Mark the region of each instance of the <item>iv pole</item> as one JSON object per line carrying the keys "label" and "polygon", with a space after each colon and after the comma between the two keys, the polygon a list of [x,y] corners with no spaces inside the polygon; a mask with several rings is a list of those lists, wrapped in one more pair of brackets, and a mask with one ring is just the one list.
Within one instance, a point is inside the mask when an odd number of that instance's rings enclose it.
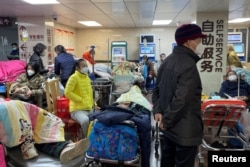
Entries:
{"label": "iv pole", "polygon": [[161,39],[159,37],[159,54],[161,54],[161,50],[160,41]]}
{"label": "iv pole", "polygon": [[90,52],[92,59],[92,64],[93,62],[92,67],[92,74],[91,73],[90,76],[92,75],[92,80],[93,88],[93,97],[94,101],[93,108],[93,112],[95,112],[95,80],[94,65],[94,61],[95,49],[94,51],[95,47],[94,45],[90,46],[91,49]]}

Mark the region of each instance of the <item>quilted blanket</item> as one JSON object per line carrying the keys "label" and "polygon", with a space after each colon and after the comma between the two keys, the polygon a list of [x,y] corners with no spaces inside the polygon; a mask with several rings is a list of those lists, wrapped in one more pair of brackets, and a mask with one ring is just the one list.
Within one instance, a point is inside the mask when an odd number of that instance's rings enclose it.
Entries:
{"label": "quilted blanket", "polygon": [[21,60],[12,60],[8,61],[0,61],[0,83],[11,82],[16,80],[16,79],[20,74],[25,72],[25,70],[26,62],[25,62]]}
{"label": "quilted blanket", "polygon": [[5,101],[1,100],[0,103],[0,141],[7,145],[5,146],[11,147],[16,146],[20,144],[25,140],[23,136],[28,133],[33,134],[33,138],[36,143],[48,143],[53,142],[64,141],[64,124],[61,119],[50,113],[32,104],[17,100]]}

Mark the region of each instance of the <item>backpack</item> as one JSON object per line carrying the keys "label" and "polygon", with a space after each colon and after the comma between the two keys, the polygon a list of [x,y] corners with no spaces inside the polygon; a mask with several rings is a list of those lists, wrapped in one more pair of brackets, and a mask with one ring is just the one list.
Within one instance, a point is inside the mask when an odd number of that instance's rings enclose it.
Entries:
{"label": "backpack", "polygon": [[90,145],[87,151],[87,155],[95,158],[96,159],[100,159],[100,158],[104,159],[115,160],[123,161],[127,161],[135,159],[137,154],[138,148],[138,138],[136,128],[128,125],[120,124],[109,126],[106,125],[98,121],[94,123],[92,130],[89,136],[90,141]]}
{"label": "backpack", "polygon": [[6,151],[4,146],[1,142],[0,144],[0,167],[6,167]]}

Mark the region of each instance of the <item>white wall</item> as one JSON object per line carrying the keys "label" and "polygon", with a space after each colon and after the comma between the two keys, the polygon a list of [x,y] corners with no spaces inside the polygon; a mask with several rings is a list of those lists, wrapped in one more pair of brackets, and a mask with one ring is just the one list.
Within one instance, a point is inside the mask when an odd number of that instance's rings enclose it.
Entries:
{"label": "white wall", "polygon": [[139,55],[138,51],[139,47],[139,38],[141,34],[155,34],[156,52],[156,59],[159,59],[159,54],[163,52],[167,54],[171,53],[172,49],[172,43],[175,42],[174,37],[175,27],[172,28],[140,28],[136,29],[132,28],[122,29],[78,29],[76,33],[77,34],[76,39],[76,51],[77,49],[76,56],[80,58],[85,51],[89,50],[89,46],[93,45],[97,46],[96,51],[96,60],[110,60],[110,46],[112,41],[127,41],[128,49],[128,60],[139,60]]}

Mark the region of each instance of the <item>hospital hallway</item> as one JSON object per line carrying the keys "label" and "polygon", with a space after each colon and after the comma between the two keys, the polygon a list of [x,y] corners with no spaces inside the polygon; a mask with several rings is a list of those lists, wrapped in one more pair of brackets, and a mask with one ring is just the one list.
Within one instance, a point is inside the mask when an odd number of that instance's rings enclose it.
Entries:
{"label": "hospital hallway", "polygon": [[[152,137],[151,144],[151,150],[150,163],[150,167],[161,167],[160,163],[161,161],[161,146],[160,137],[160,133],[159,133],[158,137],[159,135],[158,142],[159,140],[159,145],[158,150],[159,156],[157,159],[156,152],[155,144],[156,140],[156,131]],[[195,166],[193,167],[208,167],[207,162],[207,151],[203,149],[200,149],[199,147],[197,155],[195,162]],[[200,163],[199,165],[199,160],[198,155],[199,151],[201,154],[203,158],[203,163]],[[152,92],[149,92],[148,96],[147,94],[147,98],[151,103],[151,100]],[[155,124],[156,125],[152,115],[151,123],[153,128],[155,128]],[[168,167],[166,166],[161,166],[164,167]],[[202,150],[200,151],[199,150],[199,149]]]}

